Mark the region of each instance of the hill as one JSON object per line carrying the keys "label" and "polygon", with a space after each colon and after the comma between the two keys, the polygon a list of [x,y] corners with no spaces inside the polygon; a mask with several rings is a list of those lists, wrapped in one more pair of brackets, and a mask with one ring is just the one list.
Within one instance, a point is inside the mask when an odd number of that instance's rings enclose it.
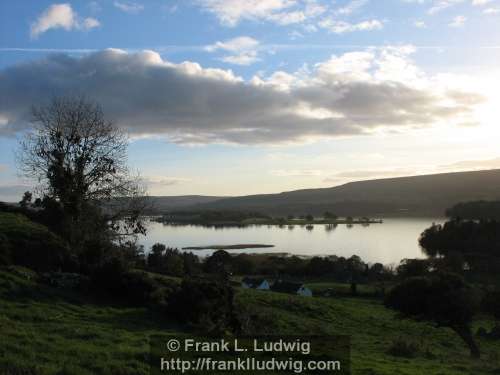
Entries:
{"label": "hill", "polygon": [[184,195],[182,196],[153,196],[147,197],[150,199],[155,212],[162,212],[175,210],[182,209],[186,207],[196,207],[197,205],[210,203],[227,197],[210,196],[196,195]]}
{"label": "hill", "polygon": [[321,214],[326,211],[330,211],[342,216],[367,216],[371,215],[384,216],[444,216],[446,209],[460,202],[479,200],[500,200],[500,170],[490,170],[437,174],[395,178],[391,178],[354,182],[330,188],[308,189],[272,194],[253,195],[229,198],[215,199],[211,202],[184,207],[183,209],[224,210],[241,210],[283,215],[290,214]]}

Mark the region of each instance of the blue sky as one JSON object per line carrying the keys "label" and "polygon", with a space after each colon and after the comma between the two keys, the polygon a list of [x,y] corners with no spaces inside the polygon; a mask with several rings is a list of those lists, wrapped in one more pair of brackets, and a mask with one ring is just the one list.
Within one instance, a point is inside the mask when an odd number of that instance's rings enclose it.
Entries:
{"label": "blue sky", "polygon": [[129,164],[143,175],[151,194],[175,195],[188,194],[232,195],[275,192],[302,188],[325,187],[361,179],[500,167],[497,118],[500,93],[496,83],[500,77],[500,0],[251,0],[119,1],[107,0],[66,2],[5,0],[0,3],[0,199],[13,200],[33,183],[17,175],[14,157],[17,141],[30,127],[28,112],[31,105],[43,104],[52,96],[80,92],[98,100],[110,118],[131,133]]}

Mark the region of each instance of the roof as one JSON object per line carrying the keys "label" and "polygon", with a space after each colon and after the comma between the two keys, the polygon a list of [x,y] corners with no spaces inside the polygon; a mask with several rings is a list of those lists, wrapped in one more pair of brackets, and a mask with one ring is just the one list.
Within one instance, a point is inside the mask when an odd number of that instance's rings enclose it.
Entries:
{"label": "roof", "polygon": [[289,293],[297,293],[300,288],[303,287],[303,284],[299,283],[283,281],[279,280],[275,282],[271,288],[273,291]]}

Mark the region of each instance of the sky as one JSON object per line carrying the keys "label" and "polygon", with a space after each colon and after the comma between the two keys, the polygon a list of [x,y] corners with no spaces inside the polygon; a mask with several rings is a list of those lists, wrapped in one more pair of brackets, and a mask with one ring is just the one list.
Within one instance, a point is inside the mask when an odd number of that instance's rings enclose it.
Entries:
{"label": "sky", "polygon": [[40,0],[0,1],[0,200],[16,201],[34,184],[17,173],[15,154],[19,140],[31,129],[30,110],[34,106],[47,104],[54,96],[84,95],[100,103],[107,117],[130,134],[129,163],[132,169],[140,173],[151,195],[180,195],[193,194],[225,196],[280,192],[305,188],[329,187],[357,180],[470,170],[500,168],[499,128],[500,88],[500,0],[156,0],[118,1],[110,0],[58,2]]}

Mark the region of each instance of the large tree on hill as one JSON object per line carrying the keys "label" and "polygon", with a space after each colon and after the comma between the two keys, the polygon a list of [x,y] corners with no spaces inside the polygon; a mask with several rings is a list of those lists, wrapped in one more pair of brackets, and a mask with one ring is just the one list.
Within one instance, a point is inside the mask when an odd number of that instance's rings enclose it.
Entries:
{"label": "large tree on hill", "polygon": [[[143,194],[137,179],[132,178],[127,167],[127,150],[128,140],[126,135],[105,118],[102,109],[97,103],[82,97],[54,98],[50,104],[32,109],[33,131],[29,132],[21,142],[18,159],[23,175],[36,180],[45,199],[57,203],[62,214],[61,233],[73,246],[78,246],[90,237],[95,238],[96,231],[116,234],[130,234],[140,232],[144,230],[139,218],[140,211],[144,207]],[[108,216],[103,215],[103,206]]]}

